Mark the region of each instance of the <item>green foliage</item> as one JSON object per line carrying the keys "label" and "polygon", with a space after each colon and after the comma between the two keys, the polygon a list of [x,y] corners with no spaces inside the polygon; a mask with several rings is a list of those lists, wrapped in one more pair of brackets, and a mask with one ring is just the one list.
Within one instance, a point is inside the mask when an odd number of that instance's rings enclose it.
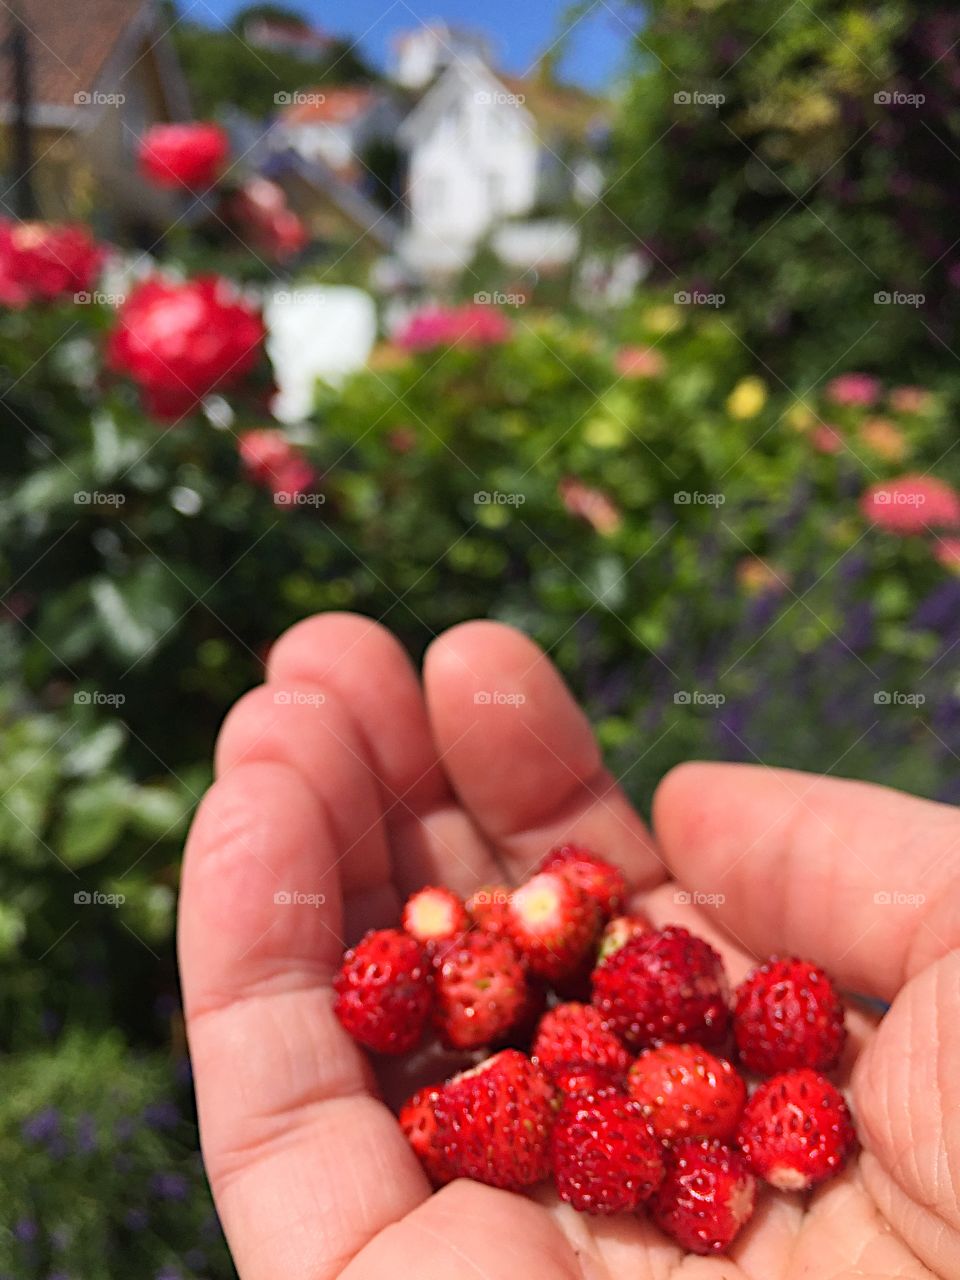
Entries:
{"label": "green foliage", "polygon": [[[615,158],[607,204],[651,250],[660,278],[679,288],[700,287],[724,294],[752,351],[792,385],[815,385],[840,359],[890,376],[916,378],[943,364],[956,322],[956,290],[951,283],[956,197],[943,177],[957,159],[957,119],[949,104],[957,66],[955,14],[943,7],[827,0],[777,8],[695,0],[655,0],[637,13],[634,71],[617,121]],[[924,295],[920,306],[875,304],[875,294],[886,292]]]}

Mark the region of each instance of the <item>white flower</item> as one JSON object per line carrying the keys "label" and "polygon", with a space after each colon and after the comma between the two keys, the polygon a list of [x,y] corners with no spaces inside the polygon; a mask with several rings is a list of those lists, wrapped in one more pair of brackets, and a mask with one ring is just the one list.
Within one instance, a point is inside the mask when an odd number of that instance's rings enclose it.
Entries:
{"label": "white flower", "polygon": [[264,316],[268,332],[266,346],[279,390],[272,406],[273,416],[285,423],[299,422],[308,416],[313,408],[316,384],[321,379],[336,386],[349,374],[364,366],[376,339],[377,319],[374,301],[366,292],[352,287],[306,286],[276,291],[265,303]]}

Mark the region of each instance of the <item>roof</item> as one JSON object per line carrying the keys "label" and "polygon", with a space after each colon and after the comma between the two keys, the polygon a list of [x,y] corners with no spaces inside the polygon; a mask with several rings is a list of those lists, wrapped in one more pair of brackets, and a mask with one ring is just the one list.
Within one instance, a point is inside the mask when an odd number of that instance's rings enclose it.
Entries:
{"label": "roof", "polygon": [[544,133],[583,141],[598,124],[609,121],[612,111],[610,103],[578,87],[550,81],[535,73],[525,77],[502,75],[500,79],[509,91],[522,101]]}
{"label": "roof", "polygon": [[[74,0],[70,3],[61,3],[56,0],[20,0],[20,7],[28,34],[34,101],[44,107],[75,108],[77,93],[88,92],[96,86],[111,56],[122,42],[132,34],[131,29],[142,24],[145,33],[154,18],[150,0]],[[0,102],[10,103],[14,97],[10,61],[7,55],[0,63]],[[0,10],[0,27],[5,41],[12,28],[11,9],[4,4]]]}
{"label": "roof", "polygon": [[370,86],[353,86],[349,87],[322,87],[294,95],[298,99],[282,112],[280,118],[285,125],[318,124],[341,124],[360,118],[376,105],[380,94]]}
{"label": "roof", "polygon": [[480,92],[488,92],[493,109],[519,116],[528,127],[533,127],[533,117],[522,101],[508,102],[511,95],[504,81],[494,73],[483,59],[472,56],[456,59],[444,69],[400,126],[398,140],[402,146],[410,147],[432,127],[448,108],[462,99],[465,93],[475,97]]}

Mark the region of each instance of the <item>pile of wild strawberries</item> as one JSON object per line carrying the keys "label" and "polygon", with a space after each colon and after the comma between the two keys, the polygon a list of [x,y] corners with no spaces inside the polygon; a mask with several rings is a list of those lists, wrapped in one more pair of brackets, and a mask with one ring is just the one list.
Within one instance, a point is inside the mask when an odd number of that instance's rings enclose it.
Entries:
{"label": "pile of wild strawberries", "polygon": [[[751,973],[731,998],[721,958],[708,943],[676,925],[655,930],[641,918],[621,915],[627,887],[621,871],[589,851],[569,843],[550,852],[532,878],[512,892],[504,886],[482,889],[465,902],[447,888],[427,887],[411,895],[404,908],[401,929],[372,930],[345,956],[335,981],[337,1016],[354,1039],[377,1053],[398,1055],[413,1051],[431,1025],[446,1048],[465,1051],[500,1049],[472,1068],[414,1094],[400,1110],[400,1125],[435,1186],[462,1177],[517,1192],[551,1177],[562,1200],[589,1214],[633,1213],[645,1205],[655,1223],[683,1247],[700,1255],[725,1251],[754,1211],[758,1178],[780,1190],[807,1190],[842,1170],[856,1141],[852,1121],[841,1093],[822,1073],[836,1067],[845,1041],[843,1006],[826,972],[796,958],[772,958]],[[763,1078],[750,1093],[742,1071]],[[732,1061],[720,1055],[733,1036]]]}

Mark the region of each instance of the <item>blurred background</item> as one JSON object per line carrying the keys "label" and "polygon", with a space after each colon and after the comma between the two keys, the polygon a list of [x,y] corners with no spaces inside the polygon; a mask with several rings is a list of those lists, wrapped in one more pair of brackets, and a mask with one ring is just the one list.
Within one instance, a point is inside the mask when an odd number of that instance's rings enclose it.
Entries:
{"label": "blurred background", "polygon": [[319,609],[357,609],[396,631],[417,659],[438,630],[475,615],[524,627],[545,647],[588,708],[611,766],[642,811],[666,769],[694,755],[861,776],[954,803],[960,796],[960,454],[957,450],[960,151],[960,13],[946,4],[692,0],[547,2],[433,0],[428,13],[384,0],[243,6],[228,0],[89,0],[71,7],[21,0],[2,10],[0,257],[0,567],[0,1167],[0,1280],[222,1280],[233,1275],[199,1164],[172,943],[179,860],[189,816],[209,779],[212,740],[230,702],[261,679],[265,653],[281,629]]}

